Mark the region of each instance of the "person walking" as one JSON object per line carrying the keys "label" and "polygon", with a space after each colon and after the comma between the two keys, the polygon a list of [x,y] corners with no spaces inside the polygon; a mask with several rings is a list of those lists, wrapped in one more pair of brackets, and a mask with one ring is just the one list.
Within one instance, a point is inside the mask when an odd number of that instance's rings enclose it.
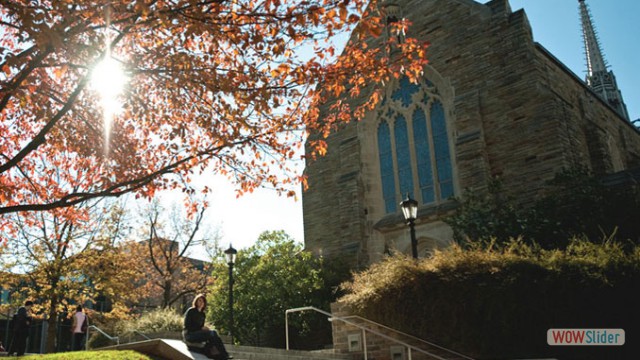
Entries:
{"label": "person walking", "polygon": [[15,353],[18,356],[25,355],[27,338],[29,334],[29,330],[32,323],[32,319],[30,315],[30,310],[33,305],[33,301],[27,300],[22,307],[19,308],[17,313],[14,317],[13,328],[14,335],[8,353],[10,356]]}
{"label": "person walking", "polygon": [[72,343],[72,350],[75,351],[82,350],[84,343],[88,326],[88,317],[83,311],[82,305],[77,305],[76,310],[72,318],[72,325],[71,329],[73,334]]}
{"label": "person walking", "polygon": [[212,330],[205,326],[205,312],[207,304],[205,294],[199,294],[194,299],[191,307],[185,312],[183,336],[186,342],[205,342],[204,352],[207,357],[212,359],[221,360],[234,359],[227,352],[220,338],[215,330]]}

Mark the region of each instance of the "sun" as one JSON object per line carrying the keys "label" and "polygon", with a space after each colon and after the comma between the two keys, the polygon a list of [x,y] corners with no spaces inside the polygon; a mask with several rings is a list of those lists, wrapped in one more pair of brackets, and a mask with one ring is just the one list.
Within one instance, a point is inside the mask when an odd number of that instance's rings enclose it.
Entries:
{"label": "sun", "polygon": [[128,80],[122,64],[107,53],[102,61],[99,62],[94,68],[91,75],[91,88],[99,94],[100,98],[100,104],[102,109],[106,144],[108,144],[109,137],[114,116],[118,114],[122,111],[122,104],[120,97]]}
{"label": "sun", "polygon": [[110,110],[113,114],[121,111],[122,105],[118,98],[121,94],[128,79],[120,62],[110,56],[105,56],[105,58],[94,67],[91,77],[91,87],[100,95],[102,102],[103,110]]}

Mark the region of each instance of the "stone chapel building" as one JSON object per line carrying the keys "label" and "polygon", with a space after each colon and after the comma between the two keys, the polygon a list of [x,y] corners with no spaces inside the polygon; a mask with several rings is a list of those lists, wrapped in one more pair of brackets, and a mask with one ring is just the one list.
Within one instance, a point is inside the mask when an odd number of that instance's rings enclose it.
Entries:
{"label": "stone chapel building", "polygon": [[534,198],[545,183],[561,170],[575,166],[585,166],[599,176],[640,167],[640,132],[629,120],[621,97],[610,98],[597,91],[607,88],[607,94],[619,94],[613,73],[606,69],[592,26],[584,0],[579,0],[587,49],[592,46],[589,73],[585,82],[533,39],[531,28],[524,10],[512,12],[508,0],[494,0],[484,4],[469,0],[396,0],[392,6],[413,23],[407,35],[428,40],[430,44],[428,52],[429,62],[420,85],[401,80],[387,85],[385,99],[376,111],[369,113],[363,121],[351,123],[328,137],[328,154],[306,164],[309,189],[303,193],[305,244],[307,249],[329,258],[342,258],[355,268],[378,261],[390,249],[411,253],[409,234],[399,204],[408,192],[419,204],[416,232],[419,254],[423,256],[436,247],[446,246],[452,242],[452,229],[441,220],[454,211],[465,190],[484,191],[492,178],[499,177],[505,189],[525,202]]}

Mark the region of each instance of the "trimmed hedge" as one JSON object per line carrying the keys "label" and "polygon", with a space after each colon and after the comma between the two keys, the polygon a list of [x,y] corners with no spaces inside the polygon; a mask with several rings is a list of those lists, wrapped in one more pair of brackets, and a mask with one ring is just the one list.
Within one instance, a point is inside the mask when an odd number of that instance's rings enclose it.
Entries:
{"label": "trimmed hedge", "polygon": [[[354,281],[342,285],[350,293],[341,299],[362,316],[479,359],[493,359],[551,357],[562,359],[636,359],[640,351],[640,309],[637,292],[640,287],[640,247],[625,248],[615,243],[596,244],[574,240],[563,250],[547,250],[513,241],[500,248],[490,245],[486,248],[464,249],[457,246],[435,253],[433,257],[417,261],[400,255],[393,256],[363,272],[354,275]],[[625,330],[626,342],[624,346],[549,346],[545,337],[549,328],[621,328]]]}

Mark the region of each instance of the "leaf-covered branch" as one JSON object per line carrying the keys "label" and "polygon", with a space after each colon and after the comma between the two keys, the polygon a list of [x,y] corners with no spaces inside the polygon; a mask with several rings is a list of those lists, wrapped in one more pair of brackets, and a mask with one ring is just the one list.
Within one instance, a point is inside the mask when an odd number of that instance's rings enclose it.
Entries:
{"label": "leaf-covered branch", "polygon": [[[409,38],[402,44],[395,44],[401,55],[391,59],[380,49],[393,40],[379,35],[385,30],[375,0],[324,0],[150,1],[136,0],[87,1],[70,4],[66,1],[38,2],[7,0],[0,9],[0,173],[0,214],[28,211],[45,211],[72,206],[101,197],[115,197],[132,192],[150,199],[159,190],[181,188],[188,191],[189,181],[203,173],[224,175],[234,181],[239,195],[260,186],[270,186],[290,195],[304,178],[290,161],[299,157],[307,132],[325,136],[342,123],[360,119],[379,102],[379,85],[403,74],[415,80],[425,63],[425,45]],[[105,73],[106,82],[96,84],[97,64],[108,56],[120,65],[127,83],[114,104],[106,107],[100,91],[117,74]],[[311,141],[308,157],[324,152],[322,141]],[[350,33],[352,40],[341,54],[342,43]]]}

